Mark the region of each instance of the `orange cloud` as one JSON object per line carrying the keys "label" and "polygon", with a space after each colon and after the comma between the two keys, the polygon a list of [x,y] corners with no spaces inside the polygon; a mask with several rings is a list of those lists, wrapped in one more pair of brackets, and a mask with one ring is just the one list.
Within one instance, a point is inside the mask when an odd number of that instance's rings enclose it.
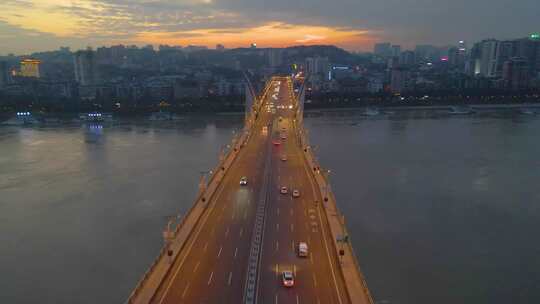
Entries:
{"label": "orange cloud", "polygon": [[374,42],[370,32],[350,29],[344,29],[320,26],[296,25],[292,25],[279,22],[273,22],[262,26],[252,28],[230,29],[207,29],[173,32],[143,32],[136,34],[134,40],[139,43],[181,45],[205,45],[211,47],[218,43],[224,44],[228,47],[245,47],[254,42],[261,47],[282,47],[299,44],[309,45],[320,44],[331,44],[345,47],[353,49],[359,49]]}

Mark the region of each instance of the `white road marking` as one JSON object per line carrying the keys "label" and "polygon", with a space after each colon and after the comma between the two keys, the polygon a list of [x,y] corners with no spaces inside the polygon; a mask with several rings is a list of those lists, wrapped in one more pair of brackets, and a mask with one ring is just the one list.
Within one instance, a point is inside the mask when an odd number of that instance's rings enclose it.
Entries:
{"label": "white road marking", "polygon": [[277,223],[276,226],[276,230],[279,231],[279,223]]}
{"label": "white road marking", "polygon": [[193,273],[196,273],[198,268],[200,264],[200,261],[198,261],[194,268]]}
{"label": "white road marking", "polygon": [[228,281],[228,285],[230,286],[232,281],[232,272],[229,273]]}
{"label": "white road marking", "polygon": [[242,227],[239,233],[240,237],[242,237],[243,233],[243,229]]}
{"label": "white road marking", "polygon": [[275,297],[275,304],[278,304],[278,295],[276,292]]}
{"label": "white road marking", "polygon": [[235,248],[234,257],[235,258],[236,258],[238,250],[238,248]]}
{"label": "white road marking", "polygon": [[317,287],[317,280],[315,274],[316,273],[312,273],[313,283],[314,281],[314,286]]}
{"label": "white road marking", "polygon": [[280,242],[276,241],[276,245],[275,250],[278,251],[279,249],[279,243]]}
{"label": "white road marking", "polygon": [[190,282],[188,282],[183,292],[181,297],[184,298],[190,286]]}
{"label": "white road marking", "polygon": [[203,251],[206,252],[208,246],[208,242],[206,242],[204,246]]}
{"label": "white road marking", "polygon": [[220,257],[222,250],[222,246],[221,246],[217,255],[218,259]]}
{"label": "white road marking", "polygon": [[276,271],[275,269],[276,277],[279,277],[279,266],[280,265],[276,264],[276,269],[275,267]]}
{"label": "white road marking", "polygon": [[293,208],[291,208],[290,211],[290,215],[293,216],[294,212]]}
{"label": "white road marking", "polygon": [[295,243],[293,239],[291,242],[291,246],[293,253],[295,250],[295,248],[294,243]]}
{"label": "white road marking", "polygon": [[225,233],[226,238],[227,237],[230,229],[228,226]]}
{"label": "white road marking", "polygon": [[299,301],[299,297],[297,293],[296,298],[296,303],[299,304],[300,302]]}
{"label": "white road marking", "polygon": [[212,281],[213,275],[213,271],[212,271],[207,284],[210,285]]}
{"label": "white road marking", "polygon": [[291,232],[294,232],[294,223],[293,225],[291,222],[290,227]]}
{"label": "white road marking", "polygon": [[310,261],[312,265],[313,263],[313,254],[310,254]]}
{"label": "white road marking", "polygon": [[278,217],[280,213],[280,208],[276,208],[278,209],[276,210]]}

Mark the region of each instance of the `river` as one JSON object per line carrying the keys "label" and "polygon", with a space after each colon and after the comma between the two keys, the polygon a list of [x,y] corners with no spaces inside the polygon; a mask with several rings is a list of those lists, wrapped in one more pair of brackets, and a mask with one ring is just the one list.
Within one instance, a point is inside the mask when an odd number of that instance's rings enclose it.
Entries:
{"label": "river", "polygon": [[[414,303],[540,303],[540,243],[535,239],[540,229],[540,193],[537,187],[540,179],[540,116],[493,112],[472,115],[452,116],[426,110],[401,112],[371,117],[345,111],[312,113],[305,119],[312,143],[323,166],[331,170],[330,177],[341,211],[345,214],[354,247],[374,298],[379,303],[405,304]],[[157,254],[162,243],[161,232],[169,217],[188,210],[195,196],[200,173],[215,167],[220,149],[241,126],[241,116],[216,116],[190,118],[179,122],[118,121],[103,125],[62,125],[46,127],[24,127],[0,126],[0,303],[122,303]]]}

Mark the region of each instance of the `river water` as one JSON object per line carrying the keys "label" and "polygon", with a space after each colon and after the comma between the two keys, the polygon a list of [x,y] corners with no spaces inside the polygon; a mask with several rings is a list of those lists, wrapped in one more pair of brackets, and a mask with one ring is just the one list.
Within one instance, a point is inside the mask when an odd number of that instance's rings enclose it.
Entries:
{"label": "river water", "polygon": [[[323,166],[331,170],[330,177],[341,211],[345,214],[352,242],[374,298],[379,303],[487,303],[540,303],[540,192],[540,116],[493,112],[464,116],[450,116],[432,111],[408,111],[368,118],[352,112],[325,112],[309,114],[305,121],[312,143]],[[146,121],[123,121],[102,125],[68,125],[30,128],[0,126],[0,303],[122,303],[157,254],[162,243],[161,232],[169,217],[188,210],[195,196],[201,173],[214,167],[220,150],[241,126],[241,116],[212,116],[194,118],[172,123],[150,123]]]}

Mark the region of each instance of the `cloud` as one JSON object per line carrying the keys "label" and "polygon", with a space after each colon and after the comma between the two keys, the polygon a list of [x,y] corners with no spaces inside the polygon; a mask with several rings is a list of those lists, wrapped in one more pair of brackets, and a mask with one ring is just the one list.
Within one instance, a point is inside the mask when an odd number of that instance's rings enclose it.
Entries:
{"label": "cloud", "polygon": [[[67,43],[74,40],[101,41],[105,43],[136,42],[144,43],[143,38],[156,42],[161,37],[172,43],[190,43],[189,38],[207,35],[208,39],[205,44],[211,45],[235,34],[250,33],[257,29],[266,29],[265,36],[280,32],[290,33],[297,29],[318,28],[318,33],[302,32],[302,36],[287,36],[287,43],[309,43],[313,41],[331,41],[351,49],[367,49],[374,41],[387,40],[409,46],[418,43],[444,44],[463,39],[471,41],[489,37],[506,38],[525,36],[528,29],[540,29],[540,22],[537,16],[538,7],[537,0],[523,0],[511,2],[507,0],[361,0],[296,0],[181,0],[1,0],[0,5],[0,20],[4,21],[6,26],[49,34],[55,37],[63,37]],[[4,39],[0,37],[0,44],[4,46]]]}

